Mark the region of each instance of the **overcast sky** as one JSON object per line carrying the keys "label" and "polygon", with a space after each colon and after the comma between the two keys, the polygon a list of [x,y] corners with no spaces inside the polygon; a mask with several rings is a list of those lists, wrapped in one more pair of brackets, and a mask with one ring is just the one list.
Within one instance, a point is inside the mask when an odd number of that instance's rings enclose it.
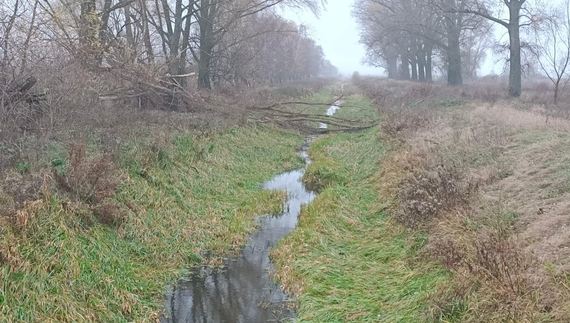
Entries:
{"label": "overcast sky", "polygon": [[358,29],[355,21],[351,14],[353,4],[354,0],[329,0],[325,10],[321,12],[319,18],[308,12],[292,12],[288,11],[284,13],[285,17],[294,21],[308,26],[312,37],[323,48],[326,58],[330,60],[332,64],[338,67],[341,73],[351,75],[354,71],[358,71],[362,74],[383,74],[383,69],[374,68],[361,63],[365,55],[365,51],[362,45],[358,43],[359,39]]}
{"label": "overcast sky", "polygon": [[[325,10],[320,15],[317,19],[311,12],[287,11],[282,13],[285,17],[298,23],[307,25],[312,37],[323,48],[326,58],[339,68],[340,72],[346,75],[351,75],[354,71],[358,71],[364,75],[383,75],[385,71],[381,68],[375,68],[362,63],[365,53],[364,47],[359,42],[359,34],[356,22],[351,13],[354,0],[329,0]],[[503,71],[501,62],[497,62],[497,59],[493,58],[491,51],[487,51],[490,55],[481,68],[481,75],[490,74],[499,74]],[[497,38],[501,38],[504,34],[504,30],[498,28],[494,28],[494,32]]]}

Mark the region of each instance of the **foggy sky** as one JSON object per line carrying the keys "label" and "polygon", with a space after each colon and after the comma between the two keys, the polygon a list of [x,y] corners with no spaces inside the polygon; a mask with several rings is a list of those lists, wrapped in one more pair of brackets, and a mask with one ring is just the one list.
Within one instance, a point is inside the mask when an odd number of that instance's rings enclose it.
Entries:
{"label": "foggy sky", "polygon": [[[363,45],[359,44],[359,33],[357,24],[351,13],[354,0],[329,0],[325,8],[317,18],[311,12],[291,11],[289,10],[282,12],[283,16],[300,24],[304,24],[309,27],[310,36],[323,48],[326,58],[331,61],[333,65],[337,66],[342,74],[349,76],[355,71],[359,71],[362,75],[384,75],[384,69],[371,67],[362,62],[365,56],[365,50]],[[489,50],[487,59],[481,67],[480,71],[480,75],[492,74],[501,74],[503,70],[503,63],[497,58],[492,56],[492,51]],[[497,39],[504,37],[505,29],[494,26],[493,30]]]}
{"label": "foggy sky", "polygon": [[382,75],[384,70],[380,68],[373,68],[362,63],[365,53],[364,47],[358,43],[359,39],[358,28],[355,20],[351,15],[352,8],[354,0],[329,0],[325,10],[321,12],[318,18],[309,12],[289,11],[285,12],[283,16],[300,24],[304,24],[308,26],[310,35],[323,49],[326,57],[334,65],[338,67],[341,73],[350,76],[354,71],[358,71],[364,75]]}

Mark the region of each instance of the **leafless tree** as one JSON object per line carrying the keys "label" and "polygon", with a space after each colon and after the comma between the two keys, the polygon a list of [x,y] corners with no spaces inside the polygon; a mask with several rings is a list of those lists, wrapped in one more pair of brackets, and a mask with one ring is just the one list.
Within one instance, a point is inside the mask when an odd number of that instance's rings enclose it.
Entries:
{"label": "leafless tree", "polygon": [[554,86],[554,104],[558,103],[560,91],[567,85],[570,80],[567,74],[568,66],[570,63],[570,0],[566,0],[562,5],[551,7],[549,13],[544,16],[544,19],[533,24],[532,33],[534,37],[534,46],[532,46],[532,52],[535,56],[538,64],[543,73],[550,79]]}
{"label": "leafless tree", "polygon": [[218,44],[227,32],[234,29],[236,25],[240,20],[266,10],[279,6],[285,6],[310,9],[313,13],[317,14],[320,7],[324,2],[320,0],[236,0],[232,1],[226,0],[201,0],[197,6],[196,17],[200,30],[198,40],[197,53],[193,54],[198,63],[198,88],[211,88],[211,64],[213,52]]}
{"label": "leafless tree", "polygon": [[485,29],[484,19],[468,15],[463,11],[475,0],[359,0],[356,4],[354,14],[358,20],[361,27],[361,41],[368,47],[368,56],[372,61],[376,57],[383,59],[390,77],[395,77],[398,59],[401,63],[400,72],[400,78],[408,80],[411,66],[411,79],[422,81],[432,81],[432,58],[435,47],[441,52],[445,62],[448,85],[459,85],[463,84],[462,61],[462,52],[466,52],[464,48],[468,38],[472,40],[474,35],[478,35],[479,30]]}
{"label": "leafless tree", "polygon": [[[522,76],[521,53],[521,41],[520,32],[522,27],[531,26],[535,21],[537,17],[535,13],[536,9],[531,7],[527,0],[504,0],[500,1],[494,0],[477,0],[474,5],[463,10],[463,12],[480,16],[506,28],[509,35],[509,95],[515,97],[520,96],[522,91]],[[501,8],[505,7],[508,11],[508,19],[501,19]],[[494,7],[495,12],[491,11]]]}
{"label": "leafless tree", "polygon": [[[198,88],[262,82],[279,82],[323,75],[325,70],[334,75],[335,67],[325,62],[322,50],[301,27],[280,17],[273,8],[283,7],[308,9],[316,14],[325,2],[321,0],[7,0],[0,3],[0,91],[3,107],[15,96],[6,93],[25,83],[28,78],[40,70],[78,64],[77,70],[86,70],[85,78],[109,76],[130,87],[123,88],[128,97],[139,98],[150,93],[156,98],[150,106],[167,106],[176,109],[189,98],[189,80],[195,81]],[[112,88],[112,84],[101,82],[100,89]]]}

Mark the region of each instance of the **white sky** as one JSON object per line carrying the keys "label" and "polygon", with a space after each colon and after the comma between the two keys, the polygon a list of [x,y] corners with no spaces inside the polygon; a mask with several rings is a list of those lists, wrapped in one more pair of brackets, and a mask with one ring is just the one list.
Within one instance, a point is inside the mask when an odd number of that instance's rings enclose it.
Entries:
{"label": "white sky", "polygon": [[334,65],[338,67],[341,73],[350,76],[354,71],[358,71],[364,75],[379,75],[384,73],[383,69],[375,68],[362,64],[365,53],[364,47],[359,42],[359,37],[358,28],[355,20],[351,15],[352,7],[355,0],[329,0],[324,11],[323,10],[317,19],[311,12],[288,11],[283,14],[286,18],[301,24],[308,26],[310,35],[323,49],[326,57]]}
{"label": "white sky", "polygon": [[[384,69],[380,68],[375,68],[362,63],[365,55],[365,50],[363,45],[359,44],[359,36],[358,27],[355,20],[351,14],[354,0],[328,0],[325,10],[322,11],[318,18],[308,11],[307,12],[293,11],[288,10],[282,13],[285,18],[307,26],[311,37],[323,48],[326,58],[330,60],[333,65],[337,66],[342,74],[349,76],[355,71],[359,71],[363,75],[384,75]],[[480,75],[493,74],[500,74],[503,70],[503,63],[492,57],[492,52],[488,51],[488,58],[481,68]],[[494,32],[497,39],[502,37],[504,33],[503,28],[498,28],[494,25]]]}

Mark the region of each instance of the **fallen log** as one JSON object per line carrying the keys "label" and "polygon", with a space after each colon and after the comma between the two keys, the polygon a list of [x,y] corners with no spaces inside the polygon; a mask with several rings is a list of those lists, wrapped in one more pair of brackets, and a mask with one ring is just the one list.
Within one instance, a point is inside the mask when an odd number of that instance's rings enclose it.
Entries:
{"label": "fallen log", "polygon": [[9,111],[13,106],[13,105],[19,102],[26,102],[30,104],[40,103],[45,100],[46,93],[30,93],[30,91],[36,84],[38,80],[32,76],[21,82],[13,85],[5,92],[6,100],[3,100]]}

